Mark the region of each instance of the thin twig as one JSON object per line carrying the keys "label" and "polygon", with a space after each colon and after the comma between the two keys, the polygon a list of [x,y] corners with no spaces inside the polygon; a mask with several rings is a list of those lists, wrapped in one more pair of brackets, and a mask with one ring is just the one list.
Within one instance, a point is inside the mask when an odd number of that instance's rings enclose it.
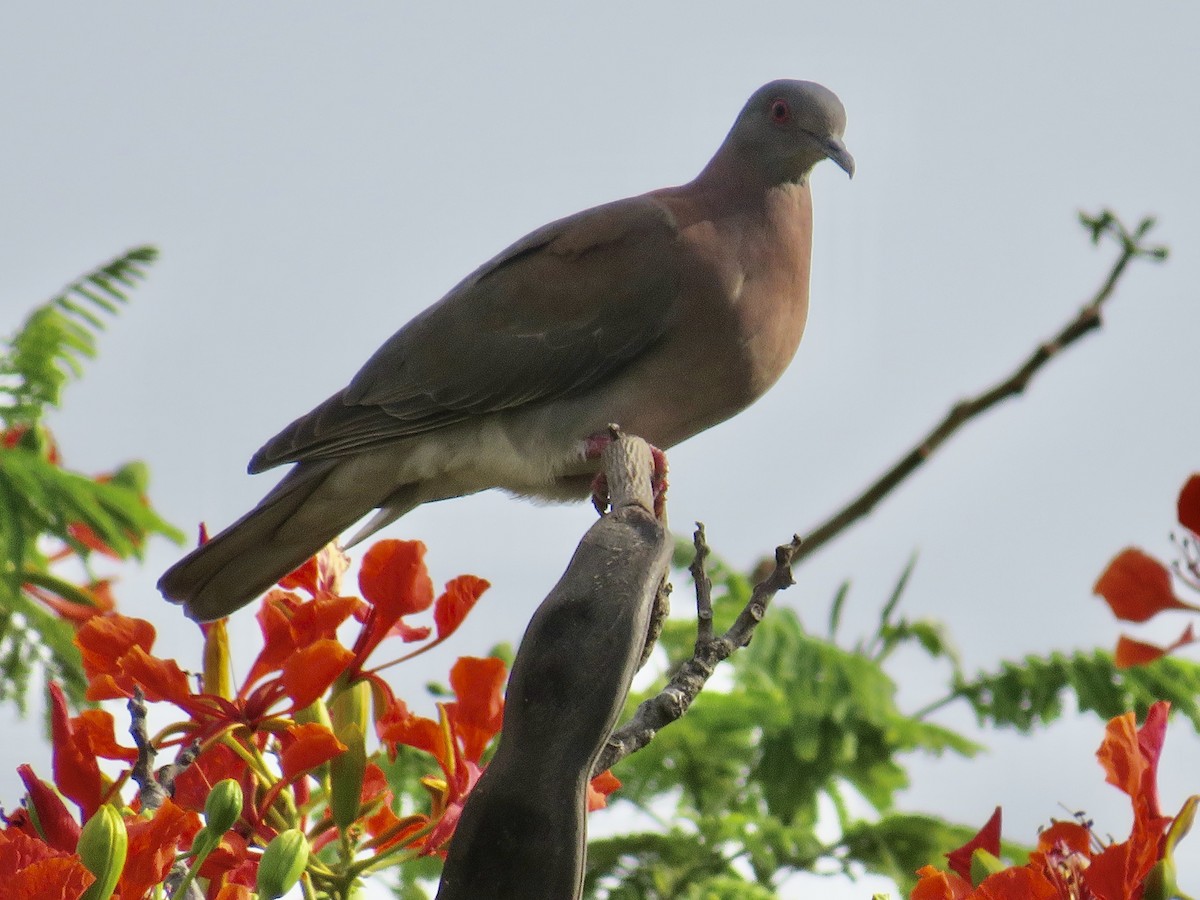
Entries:
{"label": "thin twig", "polygon": [[147,709],[143,692],[140,687],[134,687],[134,696],[129,699],[127,706],[130,716],[130,732],[137,750],[137,758],[131,769],[130,778],[139,787],[139,799],[143,810],[150,811],[157,810],[165,799],[173,793],[175,778],[191,764],[199,754],[199,743],[195,742],[179,751],[174,762],[164,766],[156,772],[154,768],[157,752],[149,736],[147,726]]}
{"label": "thin twig", "polygon": [[664,575],[658,587],[651,612],[645,644],[637,667],[639,672],[650,658],[670,612],[670,597],[673,587],[667,575]]}
{"label": "thin twig", "polygon": [[719,637],[712,637],[711,584],[702,566],[709,552],[704,540],[703,527],[699,522],[694,539],[697,553],[692,568],[696,586],[698,614],[698,632],[705,628],[704,612],[707,607],[708,639],[698,638],[694,655],[679,666],[663,690],[640,705],[631,720],[613,733],[593,768],[593,775],[602,772],[650,742],[661,728],[680,718],[699,694],[719,663],[748,643],[775,594],[793,584],[791,565],[800,545],[798,537],[776,549],[774,570],[755,586],[750,599],[728,631]]}
{"label": "thin twig", "polygon": [[696,652],[713,639],[713,608],[711,596],[712,584],[706,573],[705,566],[710,552],[705,539],[705,531],[703,523],[697,521],[693,544],[695,552],[689,568],[695,586],[698,626],[697,631]]}
{"label": "thin twig", "polygon": [[147,711],[144,696],[140,687],[134,687],[134,696],[129,699],[127,706],[131,719],[129,731],[137,749],[137,758],[131,770],[131,779],[138,785],[141,808],[148,811],[157,810],[167,797],[167,792],[154,776],[154,766],[157,753],[149,737],[146,721]]}
{"label": "thin twig", "polygon": [[1094,243],[1107,234],[1119,244],[1121,251],[1101,285],[1092,297],[1058,333],[1038,346],[1012,373],[978,395],[955,404],[943,418],[888,470],[854,499],[803,537],[802,547],[793,560],[797,563],[811,555],[856,521],[870,513],[873,508],[933,455],[942,444],[965,424],[1004,400],[1022,393],[1038,371],[1069,346],[1102,325],[1102,307],[1112,294],[1130,262],[1139,257],[1160,260],[1166,257],[1165,247],[1145,245],[1142,240],[1154,224],[1154,219],[1146,218],[1131,232],[1112,213],[1105,211],[1096,218],[1080,215],[1084,225],[1091,230]]}

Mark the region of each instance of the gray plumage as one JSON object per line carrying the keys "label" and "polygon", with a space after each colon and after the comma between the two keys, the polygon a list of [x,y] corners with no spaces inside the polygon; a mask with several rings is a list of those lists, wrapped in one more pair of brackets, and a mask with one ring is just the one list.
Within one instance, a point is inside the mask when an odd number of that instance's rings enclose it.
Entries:
{"label": "gray plumage", "polygon": [[583,453],[586,441],[613,423],[665,449],[745,409],[779,378],[798,348],[807,313],[812,219],[807,173],[826,156],[853,175],[853,160],[842,143],[845,110],[832,92],[812,82],[781,80],[765,85],[750,98],[712,160],[692,182],[597,207],[539,228],[485,264],[387,340],[345,388],[287,427],[253,455],[250,473],[289,463],[295,466],[254,509],[175,565],[159,579],[160,591],[198,621],[226,615],[254,598],[367,513],[380,510],[358,540],[420,504],[498,487],[516,494],[556,500],[583,498],[599,465]]}

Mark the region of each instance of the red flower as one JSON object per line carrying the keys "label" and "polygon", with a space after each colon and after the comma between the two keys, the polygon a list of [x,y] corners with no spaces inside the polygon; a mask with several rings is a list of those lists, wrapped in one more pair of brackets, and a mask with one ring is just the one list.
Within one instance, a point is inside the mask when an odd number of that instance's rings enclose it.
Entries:
{"label": "red flower", "polygon": [[0,886],[0,900],[77,900],[95,879],[73,852],[55,849],[42,841],[10,828],[0,832]]}
{"label": "red flower", "polygon": [[118,885],[122,897],[139,898],[164,880],[169,873],[180,845],[189,846],[202,824],[195,813],[184,810],[167,798],[150,819],[139,818],[127,820],[128,844],[127,858]]}
{"label": "red flower", "polygon": [[[422,640],[430,635],[429,627],[413,627],[402,621],[404,616],[423,611],[434,603],[432,583],[424,563],[425,545],[419,541],[383,540],[372,546],[363,559],[359,577],[360,591],[372,606],[354,648],[354,661],[349,670],[358,672],[367,658],[385,637],[393,633],[406,642]],[[450,581],[435,604],[434,615],[437,632],[435,640],[402,658],[376,668],[375,671],[423,652],[442,642],[454,632],[489,584],[486,580],[464,574]]]}
{"label": "red flower", "polygon": [[972,839],[947,855],[951,869],[963,878],[969,880],[971,876],[971,858],[976,848],[985,850],[994,856],[999,856],[1001,851],[1000,843],[1001,829],[1001,808],[997,807],[991,817]]}
{"label": "red flower", "polygon": [[[1182,488],[1177,501],[1177,517],[1186,532],[1175,539],[1182,552],[1182,558],[1174,562],[1173,570],[1137,548],[1126,548],[1114,558],[1094,586],[1094,592],[1104,598],[1117,618],[1127,621],[1143,622],[1165,610],[1182,610],[1200,612],[1200,606],[1180,599],[1174,591],[1174,580],[1200,593],[1200,473],[1192,475]],[[1123,668],[1147,664],[1197,640],[1190,624],[1178,639],[1163,647],[1121,635],[1115,653],[1116,666]]]}
{"label": "red flower", "polygon": [[[911,900],[1052,900],[1141,900],[1148,874],[1171,848],[1163,837],[1173,818],[1161,815],[1157,792],[1157,768],[1165,737],[1168,704],[1159,701],[1151,707],[1140,729],[1131,713],[1111,719],[1097,756],[1106,772],[1107,780],[1130,796],[1134,812],[1134,824],[1128,840],[1101,848],[1089,828],[1075,822],[1056,822],[1040,835],[1038,845],[1026,866],[1013,866],[991,874],[975,885],[971,881],[971,858],[976,848],[1000,855],[999,809],[973,840],[949,855],[953,871],[945,874],[932,867],[922,868]],[[1197,803],[1194,797],[1185,804],[1173,833],[1186,831],[1185,814]]]}
{"label": "red flower", "polygon": [[50,696],[54,779],[61,791],[78,805],[84,820],[90,818],[101,805],[106,788],[105,780],[100,771],[89,733],[85,730],[76,728],[67,708],[66,699],[58,684],[52,681],[49,685]]}
{"label": "red flower", "polygon": [[17,771],[27,790],[29,811],[36,819],[36,824],[26,821],[22,830],[31,836],[40,838],[52,848],[69,853],[75,850],[81,829],[79,824],[67,809],[59,796],[49,784],[38,779],[29,765],[20,765]]}
{"label": "red flower", "polygon": [[587,811],[592,812],[606,807],[608,797],[623,785],[612,773],[610,769],[592,778],[589,783],[587,797]]}

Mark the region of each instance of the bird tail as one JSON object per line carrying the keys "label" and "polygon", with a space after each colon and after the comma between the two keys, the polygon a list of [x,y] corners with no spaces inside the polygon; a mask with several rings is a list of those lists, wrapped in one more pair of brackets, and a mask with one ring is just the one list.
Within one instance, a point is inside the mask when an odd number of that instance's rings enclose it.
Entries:
{"label": "bird tail", "polygon": [[344,460],[325,460],[299,464],[251,511],[168,569],[158,581],[158,588],[166,599],[183,605],[189,618],[202,622],[226,616],[255,599],[388,497],[370,491],[370,485],[356,484],[357,490],[347,490]]}

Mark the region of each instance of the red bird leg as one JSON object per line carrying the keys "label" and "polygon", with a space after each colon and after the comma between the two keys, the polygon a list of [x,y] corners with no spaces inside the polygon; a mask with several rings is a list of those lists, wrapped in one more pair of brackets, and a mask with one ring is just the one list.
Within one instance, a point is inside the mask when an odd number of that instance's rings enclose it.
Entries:
{"label": "red bird leg", "polygon": [[[665,453],[653,445],[648,445],[651,452],[653,464],[651,480],[654,502],[655,517],[662,518],[665,511],[665,498],[668,485],[667,477],[668,465]],[[584,458],[590,460],[600,459],[606,447],[610,445],[619,433],[619,429],[614,425],[607,431],[590,435],[584,442]],[[591,487],[591,497],[593,505],[599,514],[603,515],[609,507],[609,495],[606,475],[602,468],[593,479]]]}
{"label": "red bird leg", "polygon": [[650,445],[653,464],[651,480],[654,502],[654,515],[660,520],[665,520],[665,510],[666,494],[668,486],[667,474],[668,470],[668,464],[665,452],[654,445]]}
{"label": "red bird leg", "polygon": [[[599,460],[602,456],[604,449],[612,443],[618,431],[615,426],[611,426],[607,431],[595,433],[584,440],[583,453],[585,459],[591,461]],[[602,467],[594,477],[591,484],[591,497],[592,503],[599,515],[603,516],[609,507],[609,495],[607,479]]]}

